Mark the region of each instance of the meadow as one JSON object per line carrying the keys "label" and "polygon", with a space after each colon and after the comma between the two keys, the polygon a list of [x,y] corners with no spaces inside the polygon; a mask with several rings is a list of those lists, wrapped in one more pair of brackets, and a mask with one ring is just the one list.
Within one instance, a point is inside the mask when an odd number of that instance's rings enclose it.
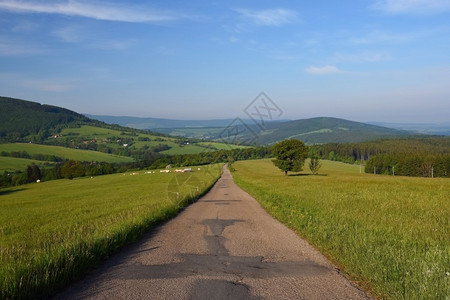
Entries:
{"label": "meadow", "polygon": [[[120,163],[133,162],[134,160],[133,158],[109,154],[95,151],[74,149],[58,146],[41,145],[37,144],[23,143],[7,143],[5,144],[0,144],[0,152],[4,151],[9,153],[12,152],[18,152],[25,151],[31,155],[36,154],[40,154],[53,155],[59,157],[80,161],[95,161],[113,163]],[[28,164],[32,163],[31,159]]]}
{"label": "meadow", "polygon": [[450,180],[439,178],[415,178],[375,175],[360,173],[359,166],[322,160],[323,165],[318,175],[310,175],[305,164],[305,171],[287,177],[268,160],[238,161],[233,164],[234,169],[233,176],[236,183],[256,198],[269,213],[295,231],[328,257],[349,277],[378,298],[387,299],[449,299],[450,290]]}
{"label": "meadow", "polygon": [[208,190],[221,174],[219,165],[203,167],[199,170],[193,167],[194,172],[178,174],[143,171],[131,173],[107,175],[93,178],[79,178],[72,180],[59,180],[23,185],[19,187],[0,190],[0,298],[45,298],[54,291],[72,281],[126,244],[135,241],[153,226],[175,215],[180,208],[193,201]]}
{"label": "meadow", "polygon": [[4,172],[4,171],[11,172],[17,170],[24,170],[30,165],[34,163],[35,164],[40,166],[44,164],[48,164],[49,162],[28,159],[9,157],[4,157],[0,156],[0,174]]}
{"label": "meadow", "polygon": [[62,136],[71,136],[82,137],[87,140],[95,140],[99,143],[104,143],[108,146],[114,148],[121,147],[122,144],[117,142],[117,140],[112,141],[111,138],[115,137],[120,140],[133,140],[130,146],[130,149],[140,149],[143,147],[153,147],[161,145],[166,145],[170,147],[170,149],[162,151],[160,153],[169,155],[186,154],[195,154],[207,151],[207,147],[211,147],[215,150],[228,149],[242,148],[246,146],[231,145],[213,142],[205,142],[182,144],[183,138],[179,137],[156,136],[156,135],[141,133],[140,132],[133,134],[130,132],[124,132],[116,130],[85,125],[78,128],[66,128],[61,131]]}

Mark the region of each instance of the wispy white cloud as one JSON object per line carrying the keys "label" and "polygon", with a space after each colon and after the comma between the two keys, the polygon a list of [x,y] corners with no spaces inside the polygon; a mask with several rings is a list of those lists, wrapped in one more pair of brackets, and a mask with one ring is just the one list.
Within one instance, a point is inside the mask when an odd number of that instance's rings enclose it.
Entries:
{"label": "wispy white cloud", "polygon": [[402,43],[407,42],[415,38],[416,33],[412,34],[406,33],[404,32],[400,34],[390,33],[377,30],[369,32],[362,36],[356,37],[350,37],[348,42],[355,44],[366,44],[389,43]]}
{"label": "wispy white cloud", "polygon": [[172,12],[155,11],[146,9],[141,7],[120,5],[115,3],[97,2],[87,2],[75,0],[52,2],[48,2],[5,0],[0,0],[0,10],[21,13],[39,13],[56,14],[89,18],[100,20],[114,21],[131,22],[139,23],[171,21],[182,17]]}
{"label": "wispy white cloud", "polygon": [[450,11],[450,0],[376,0],[371,6],[371,8],[377,10],[390,14],[413,14],[420,15],[435,14]]}
{"label": "wispy white cloud", "polygon": [[53,92],[61,92],[73,89],[76,85],[74,80],[68,80],[48,78],[32,78],[25,76],[21,74],[11,73],[0,73],[0,85],[4,84],[10,86],[14,86],[18,87],[22,89],[28,89],[36,91]]}
{"label": "wispy white cloud", "polygon": [[41,54],[48,53],[50,50],[40,47],[42,46],[28,44],[28,43],[16,40],[13,38],[7,38],[0,36],[0,56],[21,56]]}
{"label": "wispy white cloud", "polygon": [[23,21],[21,22],[20,22],[13,27],[12,30],[14,33],[23,32],[31,32],[37,29],[39,26],[38,24],[28,21]]}
{"label": "wispy white cloud", "polygon": [[234,36],[230,36],[228,39],[229,42],[232,43],[238,43],[240,41],[239,38],[238,38]]}
{"label": "wispy white cloud", "polygon": [[286,61],[297,60],[298,58],[297,56],[285,54],[276,54],[269,56],[269,57],[276,60]]}
{"label": "wispy white cloud", "polygon": [[127,40],[107,40],[99,41],[97,42],[92,44],[92,47],[95,48],[106,50],[125,50],[131,48],[135,45],[137,41],[133,39],[129,39]]}
{"label": "wispy white cloud", "polygon": [[48,92],[61,92],[73,89],[75,85],[62,82],[60,82],[52,80],[28,80],[21,83],[22,86],[25,87],[35,90],[43,91]]}
{"label": "wispy white cloud", "polygon": [[70,25],[68,26],[60,27],[53,31],[52,34],[56,37],[63,41],[63,42],[74,43],[80,42],[83,38],[82,27],[78,25]]}
{"label": "wispy white cloud", "polygon": [[345,73],[345,71],[341,70],[335,66],[330,65],[326,65],[326,66],[319,67],[311,66],[305,69],[304,71],[307,73],[315,75],[323,75],[334,74]]}
{"label": "wispy white cloud", "polygon": [[382,52],[361,52],[359,53],[336,53],[334,56],[334,60],[340,62],[353,62],[357,63],[372,62],[377,62],[391,60],[392,58],[391,54]]}
{"label": "wispy white cloud", "polygon": [[63,42],[68,43],[79,44],[83,46],[83,47],[92,48],[107,50],[124,50],[130,48],[137,43],[135,39],[116,40],[108,39],[100,39],[89,34],[88,30],[82,26],[77,24],[73,24],[63,27],[59,28],[53,31],[52,34]]}
{"label": "wispy white cloud", "polygon": [[238,9],[234,10],[244,19],[248,20],[256,25],[267,26],[281,26],[290,23],[292,23],[298,20],[298,16],[295,11],[286,9],[276,8],[277,9],[259,10]]}
{"label": "wispy white cloud", "polygon": [[358,36],[349,37],[348,40],[350,43],[359,45],[380,44],[400,44],[412,42],[414,41],[427,39],[431,37],[447,36],[450,32],[450,26],[440,26],[442,27],[437,27],[411,31],[393,32],[378,30],[374,30],[370,31]]}
{"label": "wispy white cloud", "polygon": [[170,56],[175,54],[176,53],[175,49],[165,46],[161,45],[157,47],[153,50],[156,53],[160,55],[166,56]]}

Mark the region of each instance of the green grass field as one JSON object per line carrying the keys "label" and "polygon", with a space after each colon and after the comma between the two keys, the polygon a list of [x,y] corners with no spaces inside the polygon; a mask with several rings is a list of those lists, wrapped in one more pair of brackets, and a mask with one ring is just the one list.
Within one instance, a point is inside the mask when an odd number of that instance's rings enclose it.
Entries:
{"label": "green grass field", "polygon": [[80,178],[72,180],[60,180],[24,185],[19,187],[0,190],[0,298],[45,298],[49,292],[66,284],[93,266],[123,245],[137,239],[154,224],[165,220],[174,215],[180,208],[206,191],[217,179],[220,173],[220,165],[206,167],[194,168],[195,172],[180,174],[153,173],[149,174],[141,171],[134,175],[130,173],[109,175],[92,178]]}
{"label": "green grass field", "polygon": [[4,172],[5,171],[11,172],[17,170],[25,170],[28,166],[32,164],[41,165],[45,163],[50,163],[36,160],[18,158],[8,157],[4,157],[0,156],[0,174]]}
{"label": "green grass field", "polygon": [[120,163],[131,162],[135,160],[130,157],[118,156],[105,153],[87,150],[83,150],[54,146],[34,144],[24,143],[8,143],[6,144],[0,144],[0,152],[4,151],[6,152],[25,151],[29,153],[30,155],[35,154],[44,154],[53,155],[69,159],[81,161],[94,161],[114,163]]}
{"label": "green grass field", "polygon": [[242,149],[249,148],[249,146],[238,145],[221,143],[217,142],[202,142],[198,144],[200,145],[208,147],[213,147],[218,150],[223,150],[238,149]]}
{"label": "green grass field", "polygon": [[[130,135],[130,133],[118,131],[110,129],[88,126],[84,125],[79,128],[69,128],[62,130],[61,134],[66,136],[75,134],[80,137],[83,137],[87,140],[95,139],[99,141],[110,138],[114,136],[120,138],[132,138],[136,140],[130,148],[139,149],[145,146],[153,147],[161,144],[165,144],[171,147],[169,150],[161,151],[162,154],[174,155],[181,154],[195,154],[208,151],[204,146],[213,146],[216,150],[242,148],[246,147],[244,146],[231,145],[214,142],[202,142],[197,144],[179,145],[176,138],[167,137],[141,133],[138,133],[137,136]],[[115,143],[107,143],[108,146],[115,147],[119,147],[119,144]],[[145,138],[150,139],[147,141],[139,141],[139,138]]]}
{"label": "green grass field", "polygon": [[308,175],[307,170],[296,176],[286,176],[268,160],[253,161],[238,162],[232,165],[236,170],[233,174],[235,181],[258,200],[266,210],[279,220],[295,230],[339,266],[343,272],[377,297],[389,299],[449,299],[450,291],[450,179],[435,179],[398,177],[364,174],[360,174],[358,166],[328,161],[324,161],[318,176]]}
{"label": "green grass field", "polygon": [[94,137],[101,138],[106,138],[112,136],[117,136],[121,135],[121,131],[114,130],[106,128],[97,127],[85,125],[82,126],[78,128],[66,128],[61,131],[62,136],[63,135],[74,135],[74,134],[85,137],[89,137],[94,138]]}
{"label": "green grass field", "polygon": [[159,131],[173,136],[177,136],[197,138],[201,139],[205,138],[210,139],[219,136],[225,129],[225,127],[186,127],[184,128],[175,128],[159,129]]}

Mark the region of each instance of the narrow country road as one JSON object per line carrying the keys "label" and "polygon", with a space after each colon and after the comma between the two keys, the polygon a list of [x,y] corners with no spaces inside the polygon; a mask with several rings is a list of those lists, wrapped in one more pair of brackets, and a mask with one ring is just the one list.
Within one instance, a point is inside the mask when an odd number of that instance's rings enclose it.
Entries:
{"label": "narrow country road", "polygon": [[139,243],[131,246],[108,261],[100,268],[87,277],[56,296],[57,299],[228,299],[369,299],[367,295],[339,273],[337,269],[317,251],[293,232],[267,214],[252,197],[235,185],[229,172],[225,167],[223,175],[210,192],[198,201],[181,212],[177,217],[152,231]]}

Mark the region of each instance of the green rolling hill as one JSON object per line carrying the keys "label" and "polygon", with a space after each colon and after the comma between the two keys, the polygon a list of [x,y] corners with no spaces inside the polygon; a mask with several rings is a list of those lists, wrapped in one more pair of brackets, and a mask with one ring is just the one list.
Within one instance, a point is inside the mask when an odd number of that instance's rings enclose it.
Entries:
{"label": "green rolling hill", "polygon": [[48,105],[44,105],[34,102],[5,97],[0,97],[0,141],[17,141],[29,136],[36,140],[44,138],[52,132],[58,131],[61,126],[66,126],[77,122],[90,123],[94,123],[99,122],[90,119],[78,113],[59,107]]}
{"label": "green rolling hill", "polygon": [[[394,129],[336,118],[324,117],[280,122],[267,122],[262,129],[256,125],[246,125],[240,124],[235,130],[231,130],[236,134],[229,136],[226,128],[218,129],[214,132],[205,127],[205,131],[208,132],[212,139],[226,142],[231,140],[251,142],[252,144],[263,145],[270,145],[283,140],[295,138],[303,141],[307,144],[346,143],[353,143],[390,138],[400,138],[413,135],[413,133],[403,130]],[[172,131],[180,134],[184,130],[180,128]],[[199,134],[200,129],[196,129],[196,134]],[[187,133],[189,129],[184,129]]]}
{"label": "green rolling hill", "polygon": [[407,131],[394,129],[373,125],[336,118],[323,117],[316,118],[297,120],[280,123],[267,123],[265,130],[258,130],[257,133],[256,143],[265,145],[272,144],[285,139],[295,138],[303,141],[308,144],[339,143],[351,143],[374,140],[385,138],[389,138],[404,137],[412,134]]}
{"label": "green rolling hill", "polygon": [[40,165],[53,160],[48,156],[52,156],[56,159],[69,159],[81,161],[93,161],[113,163],[120,163],[131,162],[161,155],[188,154],[193,154],[216,150],[240,148],[241,146],[170,136],[155,132],[108,124],[100,121],[91,119],[72,111],[62,108],[29,101],[5,97],[0,97],[0,158],[0,171],[5,170],[22,169],[24,165],[34,163]]}
{"label": "green rolling hill", "polygon": [[188,138],[205,139],[228,142],[232,141],[245,142],[251,141],[255,144],[262,145],[269,145],[288,138],[297,138],[309,144],[336,143],[350,143],[375,140],[386,138],[396,138],[408,136],[413,134],[413,132],[374,124],[369,124],[346,120],[337,118],[325,117],[295,120],[278,120],[265,123],[264,129],[259,128],[251,119],[244,119],[240,120],[236,136],[229,137],[227,131],[229,124],[233,124],[234,119],[200,120],[176,120],[152,118],[147,118],[104,116],[96,116],[86,115],[101,121],[123,125],[134,128],[144,128],[151,129],[160,133],[175,136]]}

